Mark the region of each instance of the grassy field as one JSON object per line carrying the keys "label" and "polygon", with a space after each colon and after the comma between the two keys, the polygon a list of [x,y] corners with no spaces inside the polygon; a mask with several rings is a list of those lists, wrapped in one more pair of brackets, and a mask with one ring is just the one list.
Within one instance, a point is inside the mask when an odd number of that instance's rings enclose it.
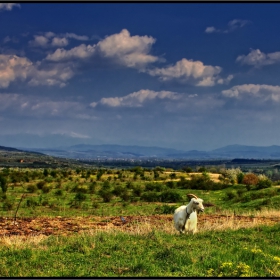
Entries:
{"label": "grassy field", "polygon": [[161,277],[165,276],[204,277],[275,277],[280,275],[280,265],[279,246],[280,241],[279,232],[279,224],[272,226],[260,226],[246,229],[215,231],[206,231],[193,235],[188,236],[168,233],[163,230],[156,230],[145,233],[127,233],[115,231],[107,232],[98,232],[93,231],[86,234],[75,234],[66,237],[62,236],[39,236],[26,238],[18,237],[2,238],[0,244],[0,276],[5,277],[44,277],[48,276],[61,277],[97,277],[124,276]]}
{"label": "grassy field", "polygon": [[[2,190],[0,200],[0,234],[0,277],[80,277],[84,276],[97,277],[137,276],[148,277],[178,276],[195,277],[280,277],[279,227],[280,205],[280,189],[277,181],[266,184],[246,185],[235,181],[225,173],[195,172],[190,173],[165,169],[159,167],[149,170],[137,167],[130,170],[104,169],[81,170],[77,169],[2,169],[0,173],[0,185]],[[193,193],[204,199],[205,213],[199,215],[199,232],[195,235],[179,235],[173,227],[172,214],[176,207],[188,203],[187,193]],[[121,224],[120,216],[126,217],[127,224]]]}

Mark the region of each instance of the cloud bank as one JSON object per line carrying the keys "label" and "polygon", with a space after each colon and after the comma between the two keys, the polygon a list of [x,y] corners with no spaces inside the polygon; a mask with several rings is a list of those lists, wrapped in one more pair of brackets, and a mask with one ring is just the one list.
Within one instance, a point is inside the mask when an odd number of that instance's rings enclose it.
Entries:
{"label": "cloud bank", "polygon": [[271,100],[275,102],[280,102],[280,86],[276,86],[261,84],[263,85],[257,84],[245,84],[241,85],[235,86],[227,90],[223,90],[222,93],[225,96],[230,98],[234,98],[241,99],[245,97],[258,98],[263,100],[264,101]]}

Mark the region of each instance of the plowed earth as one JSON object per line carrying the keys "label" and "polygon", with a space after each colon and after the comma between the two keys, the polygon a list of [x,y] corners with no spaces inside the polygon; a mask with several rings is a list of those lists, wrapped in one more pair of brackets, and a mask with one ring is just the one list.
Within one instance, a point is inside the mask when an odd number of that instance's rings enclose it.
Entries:
{"label": "plowed earth", "polygon": [[[51,218],[49,217],[45,218],[41,217],[31,218],[17,218],[15,222],[12,218],[6,218],[0,217],[0,237],[7,236],[30,236],[43,235],[47,236],[52,235],[69,235],[74,233],[108,231],[121,231],[139,234],[148,232],[154,229],[160,229],[172,233],[177,233],[173,226],[173,219],[172,215],[154,215],[150,216],[124,216],[125,221],[122,221],[120,217],[103,217],[95,216],[70,218],[60,217]],[[272,225],[280,222],[280,216],[261,217],[216,215],[199,214],[198,231],[213,230],[234,229],[250,227],[262,225]]]}

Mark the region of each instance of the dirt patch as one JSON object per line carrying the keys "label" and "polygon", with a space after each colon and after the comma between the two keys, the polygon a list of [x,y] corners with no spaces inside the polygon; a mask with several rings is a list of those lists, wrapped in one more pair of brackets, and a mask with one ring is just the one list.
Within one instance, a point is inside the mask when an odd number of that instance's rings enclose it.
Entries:
{"label": "dirt patch", "polygon": [[[41,217],[31,218],[18,218],[15,223],[12,218],[0,218],[0,237],[7,236],[32,236],[43,235],[47,236],[52,235],[69,235],[75,233],[106,231],[122,231],[138,234],[148,232],[154,229],[161,229],[164,231],[172,233],[177,233],[173,226],[173,215],[152,215],[150,216],[125,216],[123,220],[119,217],[104,217],[96,216],[69,218],[62,217],[48,218]],[[218,215],[214,215],[200,214],[198,226],[199,231],[212,230],[221,230],[229,228],[234,229],[250,227],[261,225],[272,225],[280,222],[280,216],[260,216],[256,217],[250,216]]]}

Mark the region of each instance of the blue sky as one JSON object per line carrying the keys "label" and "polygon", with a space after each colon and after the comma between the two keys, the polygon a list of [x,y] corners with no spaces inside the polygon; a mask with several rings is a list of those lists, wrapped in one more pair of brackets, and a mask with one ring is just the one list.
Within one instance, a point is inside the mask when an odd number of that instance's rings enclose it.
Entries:
{"label": "blue sky", "polygon": [[257,145],[280,145],[279,121],[280,117],[280,31],[280,3],[163,3],[38,3],[0,4],[0,92],[0,145],[20,147],[56,147],[81,143],[92,144],[112,144],[168,147],[185,150],[209,150],[232,144]]}

